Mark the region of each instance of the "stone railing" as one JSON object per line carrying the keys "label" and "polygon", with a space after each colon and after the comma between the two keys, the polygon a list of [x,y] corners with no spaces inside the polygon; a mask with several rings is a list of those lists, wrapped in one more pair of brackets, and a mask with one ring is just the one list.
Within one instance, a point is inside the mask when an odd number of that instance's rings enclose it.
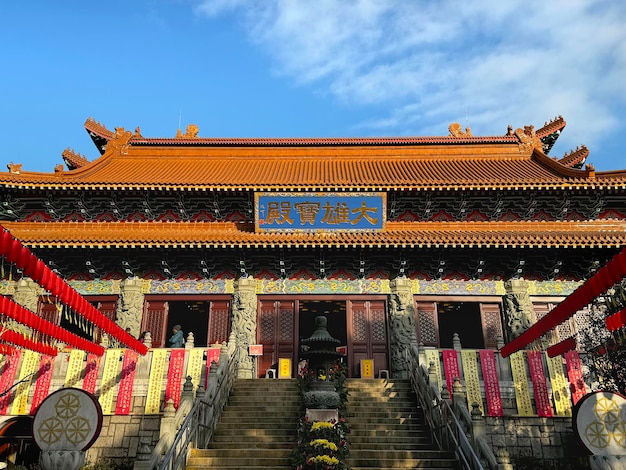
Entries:
{"label": "stone railing", "polygon": [[[449,394],[445,388],[441,393],[436,386],[437,381],[433,379],[434,369],[429,370],[419,363],[419,352],[417,344],[412,344],[406,351],[407,367],[411,383],[418,399],[418,403],[422,408],[426,419],[432,431],[434,439],[441,449],[453,451],[459,460],[462,469],[481,470],[485,467],[484,462],[496,461],[488,446],[477,445],[471,438],[471,417],[467,408],[463,409],[462,403],[458,400],[451,400]],[[487,468],[494,470],[499,469],[488,464]]]}
{"label": "stone railing", "polygon": [[236,373],[237,365],[235,344],[231,336],[229,343],[222,346],[218,365],[214,361],[210,366],[206,391],[203,386],[198,387],[195,402],[193,396],[193,385],[189,379],[186,381],[178,410],[174,411],[174,407],[172,402],[167,403],[161,423],[160,439],[151,451],[147,443],[141,445],[134,467],[135,470],[176,470],[185,468],[185,462],[192,448],[205,448],[208,444],[231,391]]}
{"label": "stone railing", "polygon": [[[513,367],[510,358],[503,358],[496,349],[493,353],[497,375],[501,411],[497,414],[488,413],[489,403],[486,395],[488,385],[485,381],[480,360],[475,363],[476,370],[472,371],[471,358],[467,363],[468,371],[464,370],[463,351],[458,343],[454,348],[459,356],[452,387],[448,390],[447,379],[443,377],[446,367],[454,368],[450,353],[444,355],[443,351],[412,344],[406,351],[409,373],[437,442],[445,448],[456,436],[457,430],[468,438],[483,467],[493,470],[511,470],[518,461],[531,458],[546,466],[566,462],[574,466],[586,458],[572,428],[572,400],[568,391],[574,390],[574,385],[569,382],[565,370],[560,371],[565,383],[554,382],[560,362],[544,363],[544,383],[534,383],[527,367],[525,378],[518,362],[516,374],[521,396],[523,391],[530,396],[530,402],[521,408],[518,401],[518,388],[513,378]],[[552,407],[552,414],[544,413],[540,415],[533,385],[542,385],[547,392],[547,402],[542,398],[542,404]],[[478,376],[478,383],[472,383],[473,390],[469,388],[472,377]],[[451,431],[446,427],[454,421]],[[480,351],[470,350],[476,354]]]}

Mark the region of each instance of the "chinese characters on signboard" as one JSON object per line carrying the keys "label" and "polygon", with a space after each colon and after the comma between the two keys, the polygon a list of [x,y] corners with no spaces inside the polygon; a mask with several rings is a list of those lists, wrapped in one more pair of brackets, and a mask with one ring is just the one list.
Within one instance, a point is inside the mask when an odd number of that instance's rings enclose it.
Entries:
{"label": "chinese characters on signboard", "polygon": [[291,230],[310,231],[382,230],[386,217],[386,198],[384,193],[354,193],[350,194],[316,193],[257,193],[255,197],[256,215],[256,229],[262,231],[287,231]]}

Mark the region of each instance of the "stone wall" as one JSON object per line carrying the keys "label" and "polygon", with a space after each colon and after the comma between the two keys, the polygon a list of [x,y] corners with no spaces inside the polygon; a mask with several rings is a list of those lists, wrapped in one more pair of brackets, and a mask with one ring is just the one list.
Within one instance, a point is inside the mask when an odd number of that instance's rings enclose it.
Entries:
{"label": "stone wall", "polygon": [[571,417],[557,417],[547,418],[533,417],[507,416],[502,418],[488,417],[484,418],[485,438],[496,456],[503,449],[507,451],[512,464],[517,468],[516,462],[534,462],[542,468],[587,468],[588,457],[575,435],[573,430]]}
{"label": "stone wall", "polygon": [[86,458],[87,462],[120,462],[126,459],[134,460],[137,455],[140,445],[148,444],[152,449],[159,438],[161,415],[144,415],[145,403],[145,397],[135,396],[133,400],[133,407],[130,415],[108,415],[103,417],[103,425],[99,438],[87,452]]}

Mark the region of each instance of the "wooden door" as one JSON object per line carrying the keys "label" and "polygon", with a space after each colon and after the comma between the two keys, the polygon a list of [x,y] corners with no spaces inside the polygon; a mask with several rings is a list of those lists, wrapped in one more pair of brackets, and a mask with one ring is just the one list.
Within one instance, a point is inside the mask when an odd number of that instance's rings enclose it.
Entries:
{"label": "wooden door", "polygon": [[502,326],[500,304],[496,303],[481,303],[480,308],[482,325],[484,344],[485,349],[497,349],[497,341],[498,337],[503,338],[503,331]]}
{"label": "wooden door", "polygon": [[57,308],[57,304],[53,303],[39,301],[39,310],[38,314],[43,318],[48,321],[56,325],[60,324],[60,312]]}
{"label": "wooden door", "polygon": [[415,320],[417,341],[425,346],[434,347],[439,347],[439,328],[436,302],[426,301],[416,302],[415,314],[416,316]]}
{"label": "wooden door", "polygon": [[213,301],[210,303],[209,324],[207,337],[208,339],[208,345],[219,343],[227,342],[230,332],[230,302],[226,300],[221,301]]}
{"label": "wooden door", "polygon": [[278,363],[279,358],[289,358],[292,362],[292,375],[295,368],[295,362],[297,359],[294,353],[295,333],[295,301],[291,300],[269,300],[260,300],[257,321],[257,343],[263,345],[263,355],[258,358],[257,369],[257,374],[260,378],[265,375],[266,371],[274,366]]}
{"label": "wooden door", "polygon": [[168,317],[169,305],[167,301],[157,300],[146,300],[144,310],[141,329],[142,332],[147,331],[151,333],[152,339],[152,348],[166,347],[166,341],[168,332],[166,330]]}
{"label": "wooden door", "polygon": [[365,301],[358,300],[356,301],[349,301],[347,310],[348,314],[348,352],[349,374],[352,378],[360,376],[360,361],[364,359],[373,359],[375,377],[380,369],[389,370],[388,347],[388,340],[385,303],[383,300]]}
{"label": "wooden door", "polygon": [[[93,302],[92,303],[95,307],[98,310],[106,317],[110,320],[114,322],[116,321],[117,299],[113,300],[105,300]],[[98,344],[102,341],[102,331],[98,328],[94,328],[93,341]],[[89,298],[86,299],[89,300]]]}

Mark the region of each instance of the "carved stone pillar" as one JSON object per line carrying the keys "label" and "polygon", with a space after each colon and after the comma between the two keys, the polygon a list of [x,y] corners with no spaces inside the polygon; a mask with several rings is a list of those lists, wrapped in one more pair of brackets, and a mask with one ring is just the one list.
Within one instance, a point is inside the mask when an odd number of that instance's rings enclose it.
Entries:
{"label": "carved stone pillar", "polygon": [[256,295],[256,281],[252,278],[241,278],[235,282],[235,290],[233,302],[233,319],[232,330],[235,336],[235,339],[237,351],[234,357],[238,358],[238,365],[237,378],[254,378],[254,363],[252,358],[248,353],[248,345],[256,343],[257,296]]}
{"label": "carved stone pillar", "polygon": [[144,298],[142,291],[143,280],[139,279],[135,279],[127,278],[121,282],[120,289],[120,299],[116,314],[117,322],[123,329],[130,328],[130,334],[135,338],[139,337],[143,312]]}
{"label": "carved stone pillar", "polygon": [[534,317],[533,307],[528,294],[528,282],[521,279],[512,279],[504,283],[506,292],[504,306],[508,332],[511,340],[519,336],[532,325]]}
{"label": "carved stone pillar", "polygon": [[390,296],[390,328],[392,368],[392,377],[400,379],[404,379],[408,377],[407,368],[404,358],[404,350],[409,347],[412,342],[417,342],[414,316],[415,310],[413,296],[411,289],[411,279],[397,278],[390,282],[391,293]]}
{"label": "carved stone pillar", "polygon": [[[38,309],[39,296],[43,293],[43,289],[39,285],[29,278],[25,277],[15,282],[15,290],[13,296],[13,301],[33,312],[37,313]],[[8,320],[9,323],[15,331],[24,332],[30,330],[29,328],[12,320]]]}
{"label": "carved stone pillar", "polygon": [[13,296],[13,300],[17,303],[30,310],[37,313],[39,297],[43,292],[43,290],[39,285],[29,278],[25,277],[16,282],[14,295]]}

